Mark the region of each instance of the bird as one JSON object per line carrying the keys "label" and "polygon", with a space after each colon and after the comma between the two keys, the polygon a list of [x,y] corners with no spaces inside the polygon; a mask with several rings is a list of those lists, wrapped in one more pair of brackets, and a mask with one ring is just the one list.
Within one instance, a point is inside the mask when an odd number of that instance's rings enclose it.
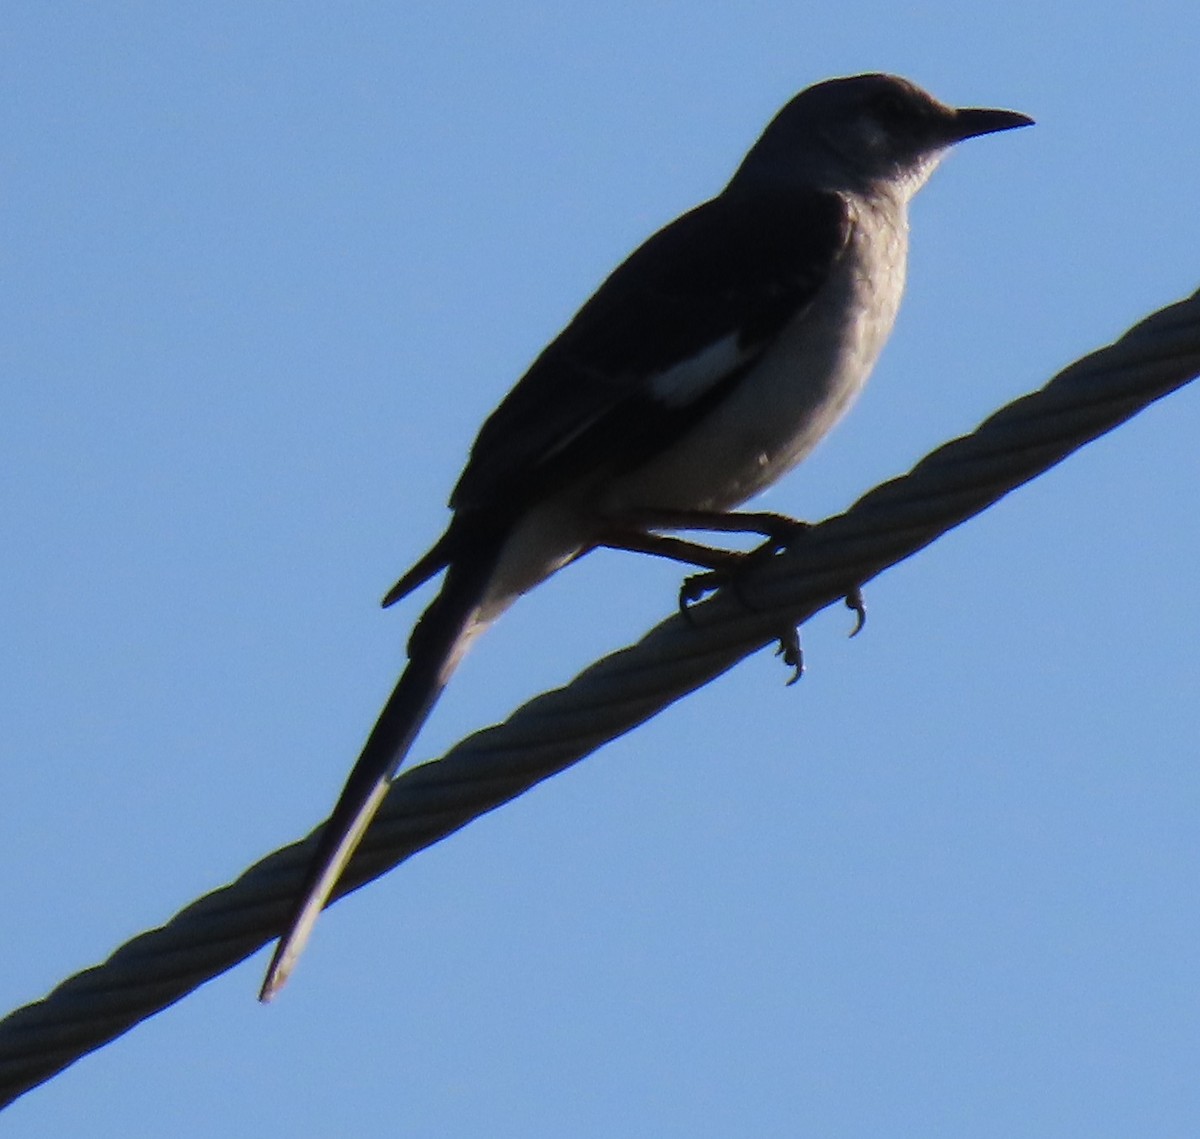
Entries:
{"label": "bird", "polygon": [[[1010,110],[946,105],[906,78],[876,73],[830,79],[801,90],[773,117],[721,191],[656,232],[613,271],[483,423],[449,501],[452,516],[444,533],[386,594],[387,607],[442,573],[441,588],[411,630],[405,667],[325,823],[259,994],[269,1002],[288,979],[325,905],[431,710],[471,643],[519,597],[593,549],[608,547],[667,557],[702,568],[706,582],[735,578],[740,553],[681,538],[680,533],[739,532],[761,534],[768,553],[778,549],[795,523],[781,515],[734,510],[803,460],[855,401],[890,334],[904,288],[908,242],[908,204],[951,146],[969,138],[1031,125],[1031,117]],[[685,598],[704,592],[685,583]]]}

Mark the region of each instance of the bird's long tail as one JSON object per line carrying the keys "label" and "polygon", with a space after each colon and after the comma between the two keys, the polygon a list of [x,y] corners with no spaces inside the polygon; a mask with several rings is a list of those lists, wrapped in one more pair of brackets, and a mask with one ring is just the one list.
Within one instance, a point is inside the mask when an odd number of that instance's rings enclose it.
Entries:
{"label": "bird's long tail", "polygon": [[480,621],[480,605],[495,563],[495,552],[482,556],[451,563],[441,592],[420,619],[409,642],[409,662],[382,711],[323,830],[294,909],[274,953],[259,995],[261,1001],[268,1001],[284,986],[312,931],[313,926],[383,800],[392,779],[469,644],[484,626]]}

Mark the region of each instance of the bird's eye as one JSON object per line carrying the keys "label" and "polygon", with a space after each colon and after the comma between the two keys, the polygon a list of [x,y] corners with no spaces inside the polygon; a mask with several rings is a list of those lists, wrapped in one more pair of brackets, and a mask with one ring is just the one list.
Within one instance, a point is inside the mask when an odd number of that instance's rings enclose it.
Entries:
{"label": "bird's eye", "polygon": [[908,104],[897,92],[889,91],[881,94],[874,100],[874,108],[876,116],[881,122],[888,123],[898,122],[904,119],[908,112]]}

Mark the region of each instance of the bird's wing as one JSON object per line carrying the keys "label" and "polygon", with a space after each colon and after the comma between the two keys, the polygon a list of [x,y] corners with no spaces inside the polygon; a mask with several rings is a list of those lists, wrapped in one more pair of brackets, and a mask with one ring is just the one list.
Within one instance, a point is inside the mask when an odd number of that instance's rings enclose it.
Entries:
{"label": "bird's wing", "polygon": [[816,296],[848,239],[851,221],[847,202],[833,193],[721,196],[693,210],[655,235],[618,268],[542,355],[484,425],[451,500],[457,518],[441,541],[388,594],[388,602],[448,565],[444,588],[419,623],[409,646],[410,662],[378,721],[319,840],[296,905],[271,962],[261,995],[268,1000],[284,984],[317,918],[381,802],[391,778],[478,626],[478,605],[510,524],[532,503],[573,478],[626,468],[669,443],[719,400],[784,325]]}
{"label": "bird's wing", "polygon": [[848,242],[853,220],[848,202],[835,192],[790,190],[773,194],[723,194],[695,208],[654,235],[613,272],[555,341],[551,343],[483,425],[450,502],[462,512],[500,509],[517,513],[552,490],[590,473],[627,469],[669,444],[721,400],[783,327],[815,297]]}

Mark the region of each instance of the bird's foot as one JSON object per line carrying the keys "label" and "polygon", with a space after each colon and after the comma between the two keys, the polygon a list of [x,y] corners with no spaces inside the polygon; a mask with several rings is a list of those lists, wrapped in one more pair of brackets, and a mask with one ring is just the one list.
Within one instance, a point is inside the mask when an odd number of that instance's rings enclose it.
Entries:
{"label": "bird's foot", "polygon": [[861,587],[856,584],[847,594],[844,600],[845,606],[855,614],[855,624],[849,635],[852,638],[858,635],[866,625],[866,611],[865,602]]}
{"label": "bird's foot", "polygon": [[775,655],[780,657],[785,666],[793,669],[793,676],[786,682],[787,686],[792,686],[800,680],[804,672],[803,652],[798,628],[792,628],[780,635]]}
{"label": "bird's foot", "polygon": [[812,524],[779,515],[761,514],[754,517],[762,520],[766,540],[752,550],[735,556],[735,560],[728,566],[689,576],[682,583],[679,594],[679,608],[686,617],[690,606],[725,586],[731,587],[741,603],[748,609],[755,609],[740,589],[743,576],[781,551],[800,533],[809,529]]}
{"label": "bird's foot", "polygon": [[[756,608],[741,589],[743,575],[779,552],[801,531],[808,529],[810,524],[775,515],[764,517],[770,519],[770,532],[764,542],[750,551],[739,556],[732,566],[689,576],[682,583],[679,594],[679,606],[682,614],[690,619],[690,607],[723,587],[730,587],[741,604],[750,611]],[[786,682],[789,686],[796,683],[804,673],[803,655],[798,628],[790,627],[780,634],[776,653],[787,667],[793,669],[793,676]]]}
{"label": "bird's foot", "polygon": [[748,601],[741,588],[742,577],[752,566],[760,563],[780,549],[772,539],[753,550],[740,555],[731,567],[706,571],[686,577],[680,587],[678,600],[681,613],[688,617],[691,606],[724,587],[730,587],[744,607],[752,610],[757,608]]}
{"label": "bird's foot", "polygon": [[[756,608],[741,589],[743,575],[782,550],[798,532],[808,528],[810,524],[781,517],[778,532],[771,534],[764,543],[739,557],[730,567],[707,571],[686,577],[680,587],[678,602],[681,613],[690,620],[690,607],[724,587],[730,587],[741,604],[752,611]],[[787,684],[794,685],[804,673],[803,653],[798,628],[789,628],[779,636],[776,652],[786,666],[794,670]],[[861,587],[856,585],[846,594],[844,604],[855,614],[855,622],[849,636],[857,636],[866,625],[866,607]]]}

